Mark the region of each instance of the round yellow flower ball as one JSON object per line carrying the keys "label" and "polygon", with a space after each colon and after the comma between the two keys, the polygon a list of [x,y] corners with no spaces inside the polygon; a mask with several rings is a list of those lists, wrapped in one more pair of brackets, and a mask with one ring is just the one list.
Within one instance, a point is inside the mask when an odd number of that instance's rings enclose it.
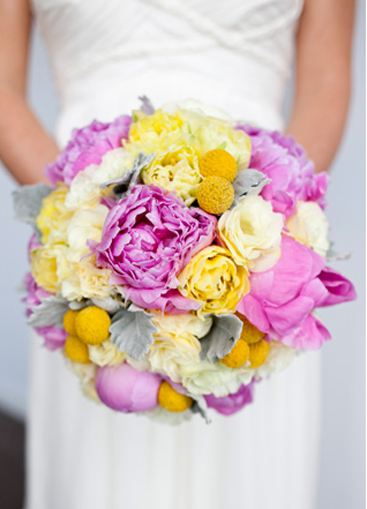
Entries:
{"label": "round yellow flower ball", "polygon": [[63,324],[65,331],[69,334],[73,336],[76,336],[75,323],[76,316],[77,316],[79,311],[69,309],[65,314],[63,318]]}
{"label": "round yellow flower ball", "polygon": [[243,325],[241,333],[241,338],[247,342],[249,344],[253,344],[261,340],[265,337],[265,333],[256,328],[245,316],[237,312],[236,315],[240,318],[243,323]]}
{"label": "round yellow flower ball", "polygon": [[69,335],[66,340],[65,345],[65,353],[73,362],[86,364],[90,362],[89,355],[88,346],[84,343],[77,337],[72,335]]}
{"label": "round yellow flower ball", "polygon": [[109,336],[109,328],[111,324],[111,319],[106,311],[96,306],[89,306],[79,312],[75,320],[75,327],[76,333],[80,340],[89,345],[98,345],[105,341]]}
{"label": "round yellow flower ball", "polygon": [[250,368],[257,368],[264,364],[269,354],[270,350],[270,345],[266,340],[261,340],[249,346],[250,352],[249,356],[250,364]]}
{"label": "round yellow flower ball", "polygon": [[234,190],[232,184],[227,179],[217,176],[210,176],[203,181],[198,187],[197,192],[197,198],[200,208],[209,213],[219,215],[229,209],[233,202],[234,198]]}
{"label": "round yellow flower ball", "polygon": [[199,164],[201,174],[203,177],[216,176],[224,178],[230,182],[232,182],[235,180],[237,173],[237,165],[236,161],[232,155],[227,151],[223,149],[215,149],[209,151],[200,159]]}
{"label": "round yellow flower ball", "polygon": [[167,410],[171,412],[182,412],[186,410],[191,407],[193,403],[193,399],[189,397],[174,390],[171,386],[167,381],[163,381],[159,388],[158,395],[158,401],[161,406]]}
{"label": "round yellow flower ball", "polygon": [[220,360],[221,363],[230,368],[234,369],[239,368],[247,362],[249,358],[250,350],[249,346],[246,341],[241,338],[239,338],[237,342],[229,354],[228,354]]}

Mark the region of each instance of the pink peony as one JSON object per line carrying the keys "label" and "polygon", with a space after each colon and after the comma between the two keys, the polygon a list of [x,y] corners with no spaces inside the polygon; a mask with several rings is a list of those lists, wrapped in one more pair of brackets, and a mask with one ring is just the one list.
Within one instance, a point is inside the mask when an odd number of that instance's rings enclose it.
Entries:
{"label": "pink peony", "polygon": [[[34,308],[40,304],[42,299],[51,295],[51,294],[38,286],[35,281],[31,273],[27,273],[24,279],[24,283],[26,287],[27,293],[26,297],[22,300],[26,303],[26,315],[29,317],[32,313]],[[66,330],[51,326],[45,327],[35,327],[35,331],[44,339],[44,346],[50,350],[55,350],[64,346],[67,336]]]}
{"label": "pink peony", "polygon": [[98,369],[96,380],[96,389],[99,397],[103,403],[114,410],[126,413],[133,412],[143,412],[155,408],[158,403],[158,392],[161,382],[161,376],[147,371],[138,371],[125,362],[124,364],[117,366],[107,366]]}
{"label": "pink peony", "polygon": [[305,151],[292,137],[284,135],[276,131],[270,131],[253,128],[249,126],[239,126],[238,128],[243,130],[250,135],[252,146],[252,154],[250,164],[250,168],[263,172],[272,181],[264,187],[261,195],[267,200],[272,202],[274,211],[282,213],[288,218],[294,214],[297,201],[316,201],[322,208],[326,208],[325,196],[329,181],[326,171],[315,175],[313,162],[308,159]]}
{"label": "pink peony", "polygon": [[317,307],[330,305],[339,302],[345,302],[354,299],[356,295],[353,284],[332,269],[324,267],[325,260],[312,250],[289,237],[283,236],[281,247],[282,251],[281,258],[273,268],[263,273],[253,273],[250,277],[251,290],[239,303],[237,310],[246,316],[251,323],[264,332],[290,346],[301,349],[319,349],[323,342],[331,338],[326,328],[310,313]]}
{"label": "pink peony", "polygon": [[156,186],[137,185],[127,197],[116,204],[110,211],[105,221],[100,244],[93,247],[97,257],[97,264],[112,270],[111,284],[123,285],[125,297],[138,306],[153,309],[160,309],[170,314],[185,313],[200,306],[194,301],[183,297],[177,290],[178,284],[177,275],[196,253],[211,244],[215,234],[216,218],[198,208],[186,207],[181,198],[172,193],[167,193]]}
{"label": "pink peony", "polygon": [[248,385],[242,385],[237,393],[233,394],[223,397],[217,397],[212,394],[204,396],[207,404],[209,408],[213,408],[219,413],[226,416],[231,415],[238,412],[245,406],[253,401],[253,396],[254,382],[252,382]]}
{"label": "pink peony", "polygon": [[83,170],[91,164],[100,164],[103,156],[105,153],[122,145],[122,140],[127,138],[131,121],[131,116],[120,116],[111,123],[103,123],[95,120],[89,125],[83,128],[73,130],[71,139],[58,157],[54,163],[49,164],[46,168],[46,175],[54,185],[58,181],[62,181],[69,185],[78,172]]}

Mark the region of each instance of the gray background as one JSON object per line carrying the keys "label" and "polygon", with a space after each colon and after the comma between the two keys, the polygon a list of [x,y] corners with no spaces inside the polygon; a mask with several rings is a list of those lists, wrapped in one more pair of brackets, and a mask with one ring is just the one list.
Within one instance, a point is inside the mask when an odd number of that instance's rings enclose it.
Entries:
{"label": "gray background", "polygon": [[[344,138],[332,170],[332,182],[328,198],[329,203],[328,214],[331,225],[331,236],[339,253],[353,251],[351,261],[335,262],[334,267],[348,277],[355,283],[359,297],[358,301],[324,311],[323,316],[334,340],[323,348],[323,424],[322,428],[319,509],[360,509],[365,507],[364,483],[365,475],[365,321],[365,143],[365,1],[358,2],[353,59],[353,73],[354,85],[351,108]],[[26,412],[29,342],[29,332],[23,317],[24,309],[20,301],[20,294],[16,291],[27,268],[26,257],[26,245],[30,232],[27,226],[15,222],[12,218],[11,191],[16,187],[4,170],[0,175],[0,230],[2,239],[0,253],[0,279],[1,285],[0,300],[1,348],[0,363],[0,407],[17,416],[24,417]],[[36,32],[33,40],[31,57],[29,99],[46,128],[51,131],[57,114],[57,105],[49,68],[43,45]]]}

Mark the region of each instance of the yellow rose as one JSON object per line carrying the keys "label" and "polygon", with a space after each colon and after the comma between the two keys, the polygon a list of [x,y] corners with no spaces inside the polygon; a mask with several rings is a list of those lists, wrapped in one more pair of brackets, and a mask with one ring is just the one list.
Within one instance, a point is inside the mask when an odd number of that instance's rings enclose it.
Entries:
{"label": "yellow rose", "polygon": [[182,145],[155,157],[152,162],[142,173],[142,178],[145,184],[150,185],[152,184],[171,192],[174,192],[182,198],[188,207],[195,201],[197,189],[202,180],[199,169],[198,158],[193,149]]}
{"label": "yellow rose", "polygon": [[210,317],[199,317],[194,313],[190,313],[179,315],[160,314],[158,311],[152,312],[156,315],[152,319],[153,324],[156,326],[160,335],[164,335],[166,333],[171,333],[175,336],[178,336],[186,331],[200,339],[206,335],[211,328],[213,319]]}
{"label": "yellow rose", "polygon": [[72,214],[65,206],[65,199],[69,188],[65,184],[60,184],[58,187],[42,200],[42,206],[39,214],[37,218],[37,226],[41,233],[41,240],[44,245],[60,242],[64,242],[66,238],[66,231],[68,223],[72,216]]}
{"label": "yellow rose", "polygon": [[126,354],[120,351],[114,343],[113,343],[108,339],[102,343],[94,346],[88,345],[89,353],[89,357],[91,361],[95,364],[99,366],[115,366],[121,364],[126,358]]}
{"label": "yellow rose", "polygon": [[296,208],[296,212],[287,222],[287,226],[294,238],[298,241],[313,249],[317,253],[324,257],[331,246],[328,238],[329,224],[326,216],[319,205],[314,202],[305,202],[299,201]]}
{"label": "yellow rose", "polygon": [[56,244],[49,247],[48,246],[35,249],[30,253],[31,261],[31,271],[37,285],[49,292],[56,293],[60,291],[62,280],[65,275],[69,275],[68,265],[65,256],[66,246],[60,244]]}
{"label": "yellow rose", "polygon": [[249,290],[248,272],[245,267],[236,265],[229,250],[218,246],[213,245],[204,249],[194,256],[178,277],[180,285],[179,290],[184,296],[199,302],[202,306],[202,312],[220,314],[234,312],[238,303]]}
{"label": "yellow rose", "polygon": [[283,218],[281,214],[273,212],[271,203],[266,201],[261,196],[248,196],[240,199],[237,205],[230,210],[223,213],[218,222],[217,229],[220,238],[225,246],[231,253],[233,258],[237,264],[247,266],[253,271],[266,270],[275,265],[280,256],[281,233],[283,228]]}

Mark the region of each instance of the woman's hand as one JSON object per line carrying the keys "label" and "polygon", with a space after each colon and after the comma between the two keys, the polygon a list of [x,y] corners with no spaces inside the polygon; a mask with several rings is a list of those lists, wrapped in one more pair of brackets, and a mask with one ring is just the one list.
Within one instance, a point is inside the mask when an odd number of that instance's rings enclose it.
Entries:
{"label": "woman's hand", "polygon": [[287,129],[287,133],[295,137],[297,141],[305,147],[310,158],[314,160],[317,173],[328,169],[338,148],[344,128],[348,110],[351,85],[350,81],[350,67],[354,12],[354,0],[305,0],[304,9],[300,21],[297,39],[297,53],[296,86],[294,107]]}
{"label": "woman's hand", "polygon": [[22,184],[31,184],[43,181],[47,182],[44,172],[45,163],[53,161],[58,153],[58,149],[55,143],[46,133],[28,106],[26,99],[26,86],[28,55],[31,26],[31,14],[28,0],[0,0],[0,141],[0,158],[17,181]]}

